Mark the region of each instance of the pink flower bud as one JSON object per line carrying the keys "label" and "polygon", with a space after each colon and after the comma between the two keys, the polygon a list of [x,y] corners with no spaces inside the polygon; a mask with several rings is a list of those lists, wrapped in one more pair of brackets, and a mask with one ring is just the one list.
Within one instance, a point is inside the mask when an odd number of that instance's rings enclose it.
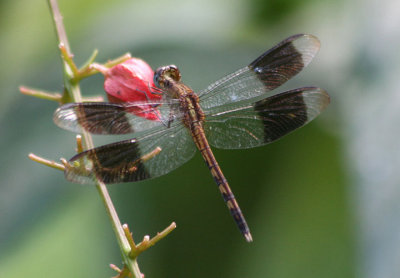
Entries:
{"label": "pink flower bud", "polygon": [[[108,100],[115,103],[128,102],[158,102],[162,97],[160,93],[156,88],[153,82],[154,73],[150,66],[143,60],[136,58],[132,58],[124,62],[102,72],[105,76],[104,88],[107,94]],[[157,109],[157,105],[141,105],[139,106],[132,107],[131,112],[136,115],[151,120],[159,120],[159,115]]]}

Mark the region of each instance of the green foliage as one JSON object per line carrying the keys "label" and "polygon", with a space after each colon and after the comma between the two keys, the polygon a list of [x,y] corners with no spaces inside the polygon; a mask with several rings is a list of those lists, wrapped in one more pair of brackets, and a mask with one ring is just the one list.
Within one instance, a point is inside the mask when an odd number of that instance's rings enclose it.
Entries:
{"label": "green foliage", "polygon": [[[347,200],[347,182],[340,156],[341,138],[328,133],[323,118],[269,146],[251,150],[231,151],[216,150],[215,154],[241,205],[254,235],[254,243],[248,244],[242,239],[225,207],[209,173],[199,155],[183,167],[164,177],[139,183],[111,186],[110,191],[122,220],[130,224],[134,238],[141,239],[147,233],[155,234],[174,220],[178,226],[175,232],[139,258],[140,267],[148,277],[354,277],[354,235]],[[26,157],[29,152],[35,151],[53,159],[74,154],[73,135],[58,129],[52,124],[51,117],[57,105],[17,94],[17,87],[22,84],[53,90],[61,90],[62,81],[59,56],[54,43],[55,38],[45,1],[10,1],[2,4],[1,19],[8,24],[1,24],[2,53],[6,53],[0,81],[4,91],[0,96],[1,164],[0,209],[1,213],[0,232],[0,277],[107,277],[115,274],[107,266],[108,262],[118,264],[121,260],[113,233],[95,189],[66,183],[61,173],[30,162]],[[132,3],[128,1],[60,1],[71,43],[79,63],[83,63],[94,48],[99,48],[101,61],[129,51],[134,55],[150,61],[153,67],[165,64],[176,63],[182,70],[185,82],[198,89],[245,64],[276,41],[265,35],[270,32],[292,34],[292,29],[282,30],[277,26],[248,30],[257,34],[251,43],[233,41],[242,36],[245,16],[222,2],[208,1],[209,9],[201,9],[205,4],[190,2],[195,9],[181,10],[177,2],[173,7],[183,19],[176,16],[168,17],[172,26],[181,26],[178,30],[168,27],[165,21],[153,15],[167,2],[139,1]],[[255,2],[237,1],[238,5],[257,7],[260,22],[272,23],[288,14],[295,14],[299,7],[310,2],[290,1]],[[101,79],[92,78],[82,82],[83,95],[98,94],[102,89]],[[325,79],[302,79],[303,84],[324,86]],[[209,25],[207,12],[223,23]],[[96,146],[108,139],[95,138]],[[195,17],[197,29],[193,27],[190,17]],[[130,25],[120,24],[124,18]]]}

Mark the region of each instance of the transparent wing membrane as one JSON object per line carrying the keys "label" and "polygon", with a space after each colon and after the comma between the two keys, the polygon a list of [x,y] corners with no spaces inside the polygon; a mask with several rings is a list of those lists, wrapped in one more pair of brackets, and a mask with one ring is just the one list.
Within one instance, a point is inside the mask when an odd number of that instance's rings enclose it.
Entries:
{"label": "transparent wing membrane", "polygon": [[199,93],[202,108],[207,111],[211,108],[228,104],[252,99],[262,95],[278,87],[298,73],[306,66],[307,66],[318,51],[320,46],[320,42],[315,36],[300,34],[288,38],[263,54],[249,65],[223,78],[212,84],[205,90]]}
{"label": "transparent wing membrane", "polygon": [[159,102],[155,103],[126,103],[122,104],[94,102],[95,103],[72,103],[61,106],[55,111],[53,119],[56,124],[60,127],[67,130],[79,133],[85,130],[93,134],[124,134],[141,132],[156,128],[154,127],[170,126],[172,122],[181,118],[182,114],[179,108],[179,102],[176,100],[169,100],[167,104]]}
{"label": "transparent wing membrane", "polygon": [[330,102],[329,96],[323,89],[312,87],[306,87],[293,90],[272,96],[248,105],[238,104],[232,105],[225,111],[207,115],[206,121],[204,127],[209,143],[217,148],[230,149],[251,148],[269,143],[308,123],[324,110]]}
{"label": "transparent wing membrane", "polygon": [[67,180],[77,183],[86,184],[93,184],[96,178],[106,183],[110,183],[133,182],[161,176],[175,169],[190,159],[195,154],[195,145],[187,129],[182,125],[175,128],[162,130],[157,133],[152,133],[141,137],[101,146],[78,154],[69,160],[69,166],[65,170],[65,176]]}
{"label": "transparent wing membrane", "polygon": [[[199,94],[200,104],[205,114],[204,129],[211,146],[228,149],[249,148],[267,144],[304,125],[317,116],[329,104],[329,96],[322,89],[311,87],[301,88],[274,95],[270,92],[287,81],[307,66],[318,51],[320,44],[315,36],[299,34],[288,38],[263,54],[247,66],[217,81]],[[133,133],[136,138],[103,146],[78,154],[70,160],[70,166],[66,171],[67,179],[80,183],[91,183],[96,176],[107,183],[111,183],[142,180],[166,174],[184,163],[193,155],[194,145],[188,128],[192,123],[188,119],[196,112],[187,110],[189,106],[196,107],[193,103],[189,105],[182,105],[182,100],[168,98],[169,94],[163,91],[165,100],[159,102],[113,103],[74,103],[61,106],[54,114],[54,120],[57,125],[65,129],[76,132],[86,130],[95,134],[120,134]],[[186,88],[182,83],[176,90]],[[190,101],[198,101],[195,97]]]}

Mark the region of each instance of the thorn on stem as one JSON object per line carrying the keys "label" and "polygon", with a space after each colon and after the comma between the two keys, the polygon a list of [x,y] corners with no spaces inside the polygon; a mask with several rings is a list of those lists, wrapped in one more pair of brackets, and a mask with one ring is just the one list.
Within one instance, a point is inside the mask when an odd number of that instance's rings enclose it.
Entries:
{"label": "thorn on stem", "polygon": [[116,265],[112,264],[108,265],[110,266],[110,268],[119,273],[121,272],[121,268],[120,270]]}
{"label": "thorn on stem", "polygon": [[124,231],[126,237],[131,248],[131,249],[130,253],[132,254],[136,252],[137,248],[132,236],[132,234],[129,229],[128,225],[126,223],[122,225],[122,227]]}
{"label": "thorn on stem", "polygon": [[60,158],[61,163],[66,167],[69,165],[68,161],[64,158]]}
{"label": "thorn on stem", "polygon": [[82,140],[82,136],[78,134],[77,136],[76,134],[77,151],[76,149],[77,153],[79,153],[83,152],[84,148],[83,147]]}

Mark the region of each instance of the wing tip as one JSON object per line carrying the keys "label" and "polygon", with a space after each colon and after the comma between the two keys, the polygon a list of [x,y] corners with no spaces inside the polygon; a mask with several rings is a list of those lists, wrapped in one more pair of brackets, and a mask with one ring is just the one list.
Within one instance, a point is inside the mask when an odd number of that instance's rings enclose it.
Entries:
{"label": "wing tip", "polygon": [[330,103],[331,99],[329,94],[324,89],[317,87],[306,87],[302,88],[299,88],[303,91],[304,95],[304,99],[303,100],[306,107],[307,115],[307,122],[309,122],[313,120],[314,119],[326,109]]}
{"label": "wing tip", "polygon": [[315,36],[310,34],[299,34],[292,37],[291,38],[291,43],[293,46],[297,51],[297,52],[301,54],[304,67],[306,67],[316,55],[318,52],[320,48],[321,44],[320,40]]}
{"label": "wing tip", "polygon": [[77,117],[76,113],[75,112],[75,107],[76,106],[71,103],[64,105],[57,108],[53,115],[53,122],[58,126],[63,129],[73,131],[77,131],[76,127]]}
{"label": "wing tip", "polygon": [[331,101],[331,97],[330,96],[327,92],[326,90],[317,87],[316,90],[319,93],[320,97],[321,111],[322,111],[329,105]]}

